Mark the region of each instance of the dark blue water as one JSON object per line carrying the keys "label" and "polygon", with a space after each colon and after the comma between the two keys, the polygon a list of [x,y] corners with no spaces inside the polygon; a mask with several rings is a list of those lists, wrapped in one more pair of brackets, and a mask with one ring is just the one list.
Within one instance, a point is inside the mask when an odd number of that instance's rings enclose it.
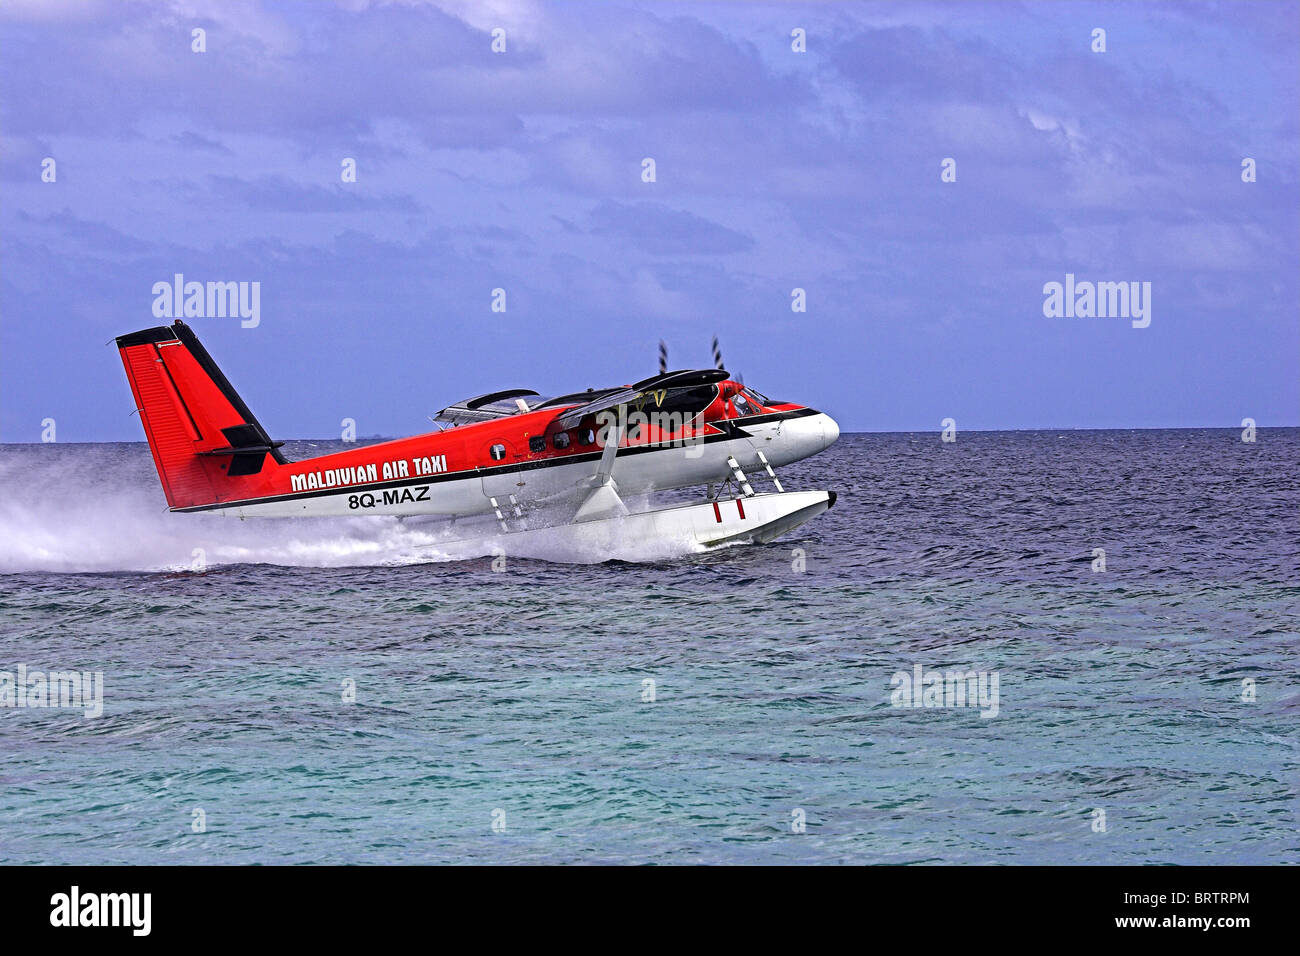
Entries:
{"label": "dark blue water", "polygon": [[[637,563],[571,563],[600,555],[544,554],[493,570],[491,558],[439,548],[430,530],[376,518],[269,523],[168,514],[143,444],[0,447],[0,668],[103,671],[103,715],[48,708],[0,708],[0,863],[549,862],[1299,863],[1300,430],[1262,429],[1254,445],[1230,431],[964,433],[951,445],[930,434],[847,435],[828,452],[782,471],[787,488],[832,487],[838,506],[779,543]],[[917,667],[997,675],[997,709],[892,706],[891,677]],[[298,444],[292,457],[327,450]]]}

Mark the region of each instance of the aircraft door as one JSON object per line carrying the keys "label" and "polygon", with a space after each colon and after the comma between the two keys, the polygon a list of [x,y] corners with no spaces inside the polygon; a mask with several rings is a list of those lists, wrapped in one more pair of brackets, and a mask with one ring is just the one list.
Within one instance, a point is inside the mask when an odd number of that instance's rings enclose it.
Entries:
{"label": "aircraft door", "polygon": [[493,438],[486,441],[483,448],[483,457],[487,459],[482,466],[481,480],[485,497],[496,497],[500,503],[507,500],[509,495],[520,497],[526,485],[527,480],[524,472],[516,470],[501,471],[502,466],[516,466],[524,460],[524,455],[514,442],[504,438]]}

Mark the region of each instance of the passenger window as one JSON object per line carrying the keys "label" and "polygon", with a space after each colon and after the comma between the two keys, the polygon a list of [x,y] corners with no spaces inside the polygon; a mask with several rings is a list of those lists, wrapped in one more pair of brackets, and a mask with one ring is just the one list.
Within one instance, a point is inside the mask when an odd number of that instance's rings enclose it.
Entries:
{"label": "passenger window", "polygon": [[490,453],[492,459],[498,461],[504,459],[506,452],[504,444],[495,444],[491,446]]}
{"label": "passenger window", "polygon": [[529,449],[531,453],[540,453],[546,451],[546,441],[544,436],[531,436],[529,439]]}
{"label": "passenger window", "polygon": [[593,429],[588,428],[580,430],[578,437],[580,445],[585,446],[589,446],[595,443],[595,433]]}
{"label": "passenger window", "polygon": [[560,431],[555,434],[552,439],[554,448],[558,450],[567,448],[570,444],[570,437],[567,431]]}

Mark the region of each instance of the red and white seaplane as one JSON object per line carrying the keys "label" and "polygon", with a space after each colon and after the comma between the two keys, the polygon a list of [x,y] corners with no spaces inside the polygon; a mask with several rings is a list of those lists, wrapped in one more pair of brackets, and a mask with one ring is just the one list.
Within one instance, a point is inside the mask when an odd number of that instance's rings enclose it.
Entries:
{"label": "red and white seaplane", "polygon": [[[662,345],[659,374],[630,385],[547,398],[526,388],[497,391],[458,402],[437,413],[442,430],[295,461],[286,458],[186,324],[178,322],[117,337],[116,341],[169,507],[173,512],[212,512],[239,517],[382,515],[494,519],[506,535],[616,522],[622,537],[683,539],[701,546],[771,541],[834,505],[832,491],[785,492],[773,468],[811,456],[833,444],[840,432],[834,419],[813,409],[766,397],[728,376],[714,342],[715,369],[668,371]],[[624,501],[648,501],[651,493],[704,485],[705,500],[634,511]],[[762,473],[776,492],[756,493],[748,475]]]}

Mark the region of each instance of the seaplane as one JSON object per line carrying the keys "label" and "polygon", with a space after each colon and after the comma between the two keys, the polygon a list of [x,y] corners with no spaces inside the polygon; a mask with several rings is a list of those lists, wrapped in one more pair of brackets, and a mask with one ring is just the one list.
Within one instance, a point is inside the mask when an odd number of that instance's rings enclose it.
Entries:
{"label": "seaplane", "polygon": [[[212,513],[240,518],[372,515],[436,518],[451,522],[477,518],[506,540],[563,528],[616,532],[621,540],[656,538],[684,541],[700,550],[738,543],[767,543],[834,506],[835,491],[785,491],[775,469],[821,452],[837,440],[840,429],[831,417],[812,408],[770,398],[729,376],[714,338],[714,368],[669,371],[664,343],[660,343],[659,373],[634,383],[550,397],[516,387],[461,400],[438,411],[433,431],[291,462],[255,417],[188,325],[177,322],[124,335],[115,340],[169,509],[178,513]],[[657,493],[702,487],[704,498],[651,507]],[[773,491],[756,491],[753,479],[771,484]]]}

